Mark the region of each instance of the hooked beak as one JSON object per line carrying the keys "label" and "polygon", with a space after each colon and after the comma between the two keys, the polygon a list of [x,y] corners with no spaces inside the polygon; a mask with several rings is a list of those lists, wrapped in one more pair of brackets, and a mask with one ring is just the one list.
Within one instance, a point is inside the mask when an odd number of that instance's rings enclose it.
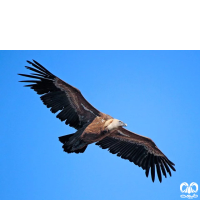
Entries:
{"label": "hooked beak", "polygon": [[126,125],[125,122],[123,126],[127,127],[127,123]]}

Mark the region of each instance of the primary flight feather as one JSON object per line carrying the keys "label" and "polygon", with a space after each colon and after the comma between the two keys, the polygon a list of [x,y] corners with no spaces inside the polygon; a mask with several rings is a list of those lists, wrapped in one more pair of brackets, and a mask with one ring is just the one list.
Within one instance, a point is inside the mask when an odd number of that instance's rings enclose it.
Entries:
{"label": "primary flight feather", "polygon": [[24,74],[18,74],[33,79],[19,82],[26,82],[31,83],[25,86],[29,87],[42,96],[40,97],[44,104],[50,109],[52,113],[59,113],[55,116],[66,123],[65,124],[75,128],[77,130],[75,133],[59,137],[59,141],[63,144],[64,151],[68,153],[83,153],[89,144],[94,143],[103,149],[107,149],[112,153],[124,159],[126,159],[142,168],[145,172],[147,178],[150,170],[152,179],[154,183],[156,171],[160,182],[162,182],[162,173],[166,178],[167,173],[171,176],[170,168],[175,172],[174,163],[169,160],[160,150],[150,138],[139,135],[128,130],[122,127],[128,126],[123,122],[99,111],[95,108],[86,100],[78,89],[70,85],[54,75],[33,59],[33,62],[27,61],[32,67],[26,65],[26,68],[34,72],[30,75]]}

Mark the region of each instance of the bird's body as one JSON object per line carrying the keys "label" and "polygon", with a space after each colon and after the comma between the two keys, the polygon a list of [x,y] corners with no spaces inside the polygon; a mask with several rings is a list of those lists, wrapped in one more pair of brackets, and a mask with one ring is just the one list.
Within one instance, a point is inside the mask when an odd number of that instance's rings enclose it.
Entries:
{"label": "bird's body", "polygon": [[107,148],[110,152],[130,161],[143,168],[146,172],[147,177],[151,168],[151,172],[152,182],[155,178],[155,166],[160,183],[162,180],[161,172],[166,178],[166,170],[171,177],[170,167],[175,172],[174,164],[162,153],[151,139],[134,133],[122,128],[127,125],[123,122],[99,111],[95,108],[86,100],[78,89],[61,80],[50,72],[37,62],[33,60],[34,62],[26,61],[34,67],[25,67],[35,72],[30,75],[20,74],[18,75],[36,79],[34,80],[20,81],[23,82],[28,82],[32,84],[26,85],[37,92],[42,97],[40,97],[44,104],[50,109],[52,113],[58,113],[56,117],[65,122],[65,124],[75,128],[77,130],[75,133],[59,137],[59,141],[63,144],[64,151],[68,153],[83,153],[89,144],[94,143],[104,149]]}
{"label": "bird's body", "polygon": [[85,128],[80,137],[81,139],[89,144],[99,141],[106,137],[110,135],[116,130],[120,127],[120,126],[118,122],[120,121],[116,119],[110,119],[106,120],[105,118],[99,117],[97,116],[93,121],[92,123],[91,123]]}

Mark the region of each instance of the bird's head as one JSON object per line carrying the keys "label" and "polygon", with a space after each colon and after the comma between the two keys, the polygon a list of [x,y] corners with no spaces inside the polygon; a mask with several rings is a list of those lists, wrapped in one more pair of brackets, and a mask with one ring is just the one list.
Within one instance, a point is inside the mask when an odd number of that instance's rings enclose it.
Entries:
{"label": "bird's head", "polygon": [[126,124],[120,120],[116,119],[113,119],[112,123],[110,124],[113,128],[124,127],[125,126],[126,128],[127,124]]}
{"label": "bird's head", "polygon": [[118,126],[124,127],[125,126],[126,128],[127,124],[119,120],[117,120]]}
{"label": "bird's head", "polygon": [[106,121],[105,124],[105,129],[106,127],[109,131],[117,129],[120,127],[127,126],[127,124],[126,124],[120,120],[116,119],[110,119]]}

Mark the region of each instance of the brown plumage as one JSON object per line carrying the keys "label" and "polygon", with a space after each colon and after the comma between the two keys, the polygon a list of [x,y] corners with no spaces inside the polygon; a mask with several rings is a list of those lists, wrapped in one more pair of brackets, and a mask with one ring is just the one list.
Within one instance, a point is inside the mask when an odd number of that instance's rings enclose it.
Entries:
{"label": "brown plumage", "polygon": [[122,127],[127,125],[119,120],[115,119],[110,116],[99,111],[95,108],[86,100],[78,89],[61,80],[46,69],[40,64],[34,60],[32,61],[34,62],[26,61],[33,66],[26,66],[26,68],[33,71],[32,75],[20,74],[19,75],[34,79],[22,81],[19,82],[27,82],[32,84],[26,85],[37,92],[37,94],[42,95],[40,98],[46,106],[50,109],[52,113],[57,113],[56,117],[65,122],[65,124],[75,128],[77,130],[75,133],[59,137],[59,141],[63,144],[64,151],[68,153],[83,153],[89,144],[96,142],[97,145],[104,149],[108,149],[112,153],[124,159],[126,159],[144,169],[147,177],[150,170],[151,172],[152,181],[154,182],[155,178],[155,170],[156,170],[160,183],[162,180],[162,174],[166,177],[167,172],[171,176],[170,168],[175,172],[174,164],[162,153],[151,139],[131,132]]}

